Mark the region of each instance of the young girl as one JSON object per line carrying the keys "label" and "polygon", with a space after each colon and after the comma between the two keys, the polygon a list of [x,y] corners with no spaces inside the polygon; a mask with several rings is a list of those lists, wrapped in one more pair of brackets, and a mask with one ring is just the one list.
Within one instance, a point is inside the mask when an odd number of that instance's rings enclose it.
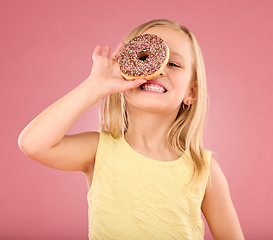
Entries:
{"label": "young girl", "polygon": [[[49,167],[64,170],[81,171],[85,173],[89,189],[87,196],[89,207],[89,239],[116,239],[120,240],[145,239],[187,239],[191,240],[204,239],[204,225],[201,212],[202,211],[208,223],[214,239],[240,240],[244,238],[236,212],[231,199],[227,181],[219,165],[211,156],[211,152],[203,147],[203,134],[207,100],[205,72],[202,55],[195,37],[187,28],[172,21],[160,19],[145,23],[133,30],[127,37],[126,41],[137,35],[145,33],[158,35],[164,39],[170,50],[169,62],[160,76],[148,81],[141,79],[130,81],[125,80],[120,73],[117,58],[124,44],[120,44],[110,57],[110,47],[106,47],[102,50],[100,46],[96,47],[93,53],[93,66],[90,76],[72,91],[50,106],[29,123],[20,135],[18,140],[21,150],[31,158]],[[103,98],[101,132],[86,132],[73,135],[66,135],[67,131],[78,117]],[[152,88],[143,88],[144,84],[158,86],[165,91],[159,92]]]}

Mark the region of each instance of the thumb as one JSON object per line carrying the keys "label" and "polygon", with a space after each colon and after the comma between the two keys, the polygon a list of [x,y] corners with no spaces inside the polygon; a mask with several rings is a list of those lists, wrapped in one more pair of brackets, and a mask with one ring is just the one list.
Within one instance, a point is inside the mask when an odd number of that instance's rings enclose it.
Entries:
{"label": "thumb", "polygon": [[146,79],[142,79],[140,78],[138,79],[126,81],[126,84],[129,90],[130,89],[136,88],[143,84],[147,82],[147,81]]}

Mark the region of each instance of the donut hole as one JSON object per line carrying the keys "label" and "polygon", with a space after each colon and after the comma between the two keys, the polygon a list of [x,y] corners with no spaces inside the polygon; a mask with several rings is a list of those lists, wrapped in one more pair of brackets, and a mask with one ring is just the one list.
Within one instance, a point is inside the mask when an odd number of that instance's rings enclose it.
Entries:
{"label": "donut hole", "polygon": [[138,59],[142,61],[145,61],[149,56],[149,52],[147,51],[143,51],[139,53]]}

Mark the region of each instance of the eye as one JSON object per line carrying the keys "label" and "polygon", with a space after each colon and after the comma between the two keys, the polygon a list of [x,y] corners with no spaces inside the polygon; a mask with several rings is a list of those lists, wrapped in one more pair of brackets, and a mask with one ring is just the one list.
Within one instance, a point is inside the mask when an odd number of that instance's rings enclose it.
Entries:
{"label": "eye", "polygon": [[171,62],[167,64],[168,66],[173,67],[180,67],[178,64]]}

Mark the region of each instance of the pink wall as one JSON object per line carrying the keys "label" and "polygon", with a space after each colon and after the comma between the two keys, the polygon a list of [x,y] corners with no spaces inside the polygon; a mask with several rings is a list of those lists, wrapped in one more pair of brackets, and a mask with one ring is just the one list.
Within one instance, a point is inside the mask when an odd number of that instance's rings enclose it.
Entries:
{"label": "pink wall", "polygon": [[[19,150],[17,140],[19,133],[41,111],[74,88],[90,74],[92,62],[91,55],[96,44],[116,46],[130,29],[145,21],[156,18],[169,18],[188,26],[195,34],[203,50],[208,80],[208,91],[210,99],[206,132],[206,146],[216,152],[215,156],[222,168],[228,180],[232,196],[246,239],[273,239],[272,222],[273,183],[272,166],[272,92],[273,84],[272,63],[273,43],[272,12],[272,1],[239,1],[235,0],[223,1],[189,1],[175,0],[166,2],[141,0],[131,3],[127,1],[1,1],[0,10],[1,42],[0,46],[1,62],[0,67],[1,71],[1,170],[0,239],[78,239],[87,239],[87,204],[86,199],[87,187],[83,173],[77,172],[68,172],[51,169],[32,161]],[[97,106],[78,118],[69,133],[98,129]],[[205,239],[212,239],[207,227]]]}

